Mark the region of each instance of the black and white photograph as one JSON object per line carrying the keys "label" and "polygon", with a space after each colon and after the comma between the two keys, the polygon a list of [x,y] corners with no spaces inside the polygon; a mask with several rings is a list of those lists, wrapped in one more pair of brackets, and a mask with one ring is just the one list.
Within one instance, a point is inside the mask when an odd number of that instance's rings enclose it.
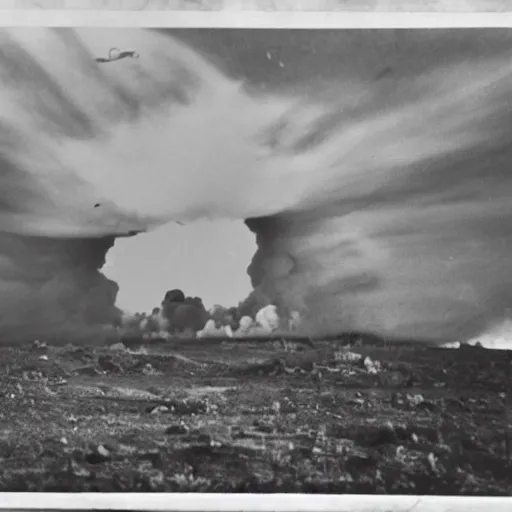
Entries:
{"label": "black and white photograph", "polygon": [[512,28],[215,28],[1,27],[0,41],[0,492],[278,493],[383,495],[512,496]]}

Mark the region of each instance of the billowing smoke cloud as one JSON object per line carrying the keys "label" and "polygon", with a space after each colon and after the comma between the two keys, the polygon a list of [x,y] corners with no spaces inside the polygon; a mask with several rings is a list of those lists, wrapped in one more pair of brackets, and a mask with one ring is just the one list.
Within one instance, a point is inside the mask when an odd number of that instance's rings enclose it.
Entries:
{"label": "billowing smoke cloud", "polygon": [[[304,167],[324,183],[322,192],[314,184],[295,209],[271,216],[246,220],[246,224],[256,234],[258,249],[249,268],[253,285],[273,303],[305,313],[309,332],[330,334],[342,330],[367,330],[394,337],[433,339],[461,339],[476,333],[508,314],[512,297],[508,278],[512,245],[511,203],[512,181],[508,166],[512,153],[508,127],[511,120],[510,95],[511,75],[508,61],[489,61],[441,69],[386,91],[386,108],[380,108],[378,87],[363,101],[353,94],[353,107],[325,110],[316,121],[306,123],[308,130],[301,130],[301,108],[295,109],[279,128],[282,137],[297,133],[288,145]],[[351,97],[350,91],[343,91],[344,101]]]}
{"label": "billowing smoke cloud", "polygon": [[36,338],[57,342],[75,341],[89,343],[116,337],[115,326],[121,322],[121,311],[114,306],[118,285],[97,271],[104,263],[105,254],[115,241],[113,237],[78,239],[58,239],[2,233],[0,237],[0,324],[1,342],[6,344],[32,341]]}
{"label": "billowing smoke cloud", "polygon": [[[510,150],[512,50],[469,61],[462,59],[431,65],[406,79],[365,77],[352,73],[331,80],[288,89],[262,90],[230,78],[190,48],[165,35],[145,30],[76,30],[17,29],[0,31],[0,232],[1,340],[43,336],[85,339],[115,323],[119,313],[114,306],[116,285],[98,273],[114,237],[150,229],[170,221],[191,221],[206,217],[245,219],[257,238],[258,249],[249,270],[255,288],[286,317],[296,309],[312,331],[373,330],[391,336],[455,338],[472,335],[509,312],[512,244]],[[111,47],[137,51],[141,58],[98,64],[94,57],[106,57]]]}

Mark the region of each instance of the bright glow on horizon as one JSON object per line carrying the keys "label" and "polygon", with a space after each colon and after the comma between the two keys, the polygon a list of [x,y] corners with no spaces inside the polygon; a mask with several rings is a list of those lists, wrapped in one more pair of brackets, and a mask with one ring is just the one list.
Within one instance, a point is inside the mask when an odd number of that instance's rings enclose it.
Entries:
{"label": "bright glow on horizon", "polygon": [[248,295],[251,290],[250,282],[246,269],[255,251],[254,236],[243,223],[228,221],[203,221],[182,226],[174,223],[169,224],[152,232],[139,235],[135,237],[117,240],[115,246],[109,251],[103,273],[118,283],[120,288],[117,303],[118,307],[130,313],[141,312],[150,312],[152,308],[159,305],[166,291],[173,288],[182,288],[186,295],[201,296],[207,308],[217,304],[228,306],[236,305]]}

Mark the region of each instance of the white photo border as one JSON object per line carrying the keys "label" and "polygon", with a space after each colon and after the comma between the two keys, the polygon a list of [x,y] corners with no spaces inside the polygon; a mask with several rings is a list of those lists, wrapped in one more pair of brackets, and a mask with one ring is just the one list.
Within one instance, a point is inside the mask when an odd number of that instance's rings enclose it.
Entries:
{"label": "white photo border", "polygon": [[[241,8],[232,7],[238,0],[224,1],[219,9],[213,5],[212,10],[191,10],[155,9],[152,1],[126,2],[83,2],[59,2],[63,4],[69,3],[69,10],[45,9],[44,5],[53,7],[57,2],[31,2],[17,1],[5,2],[0,7],[0,26],[100,27],[193,28],[279,28],[283,29],[402,28],[475,28],[512,27],[512,12],[503,12],[502,8],[512,7],[509,0],[493,2],[497,12],[489,12],[481,0],[461,2],[457,0],[447,0],[444,5],[454,4],[454,12],[433,12],[425,7],[426,12],[404,12],[381,12],[382,4],[387,4],[390,11],[399,2],[375,2],[375,11],[353,12],[355,2],[345,10],[306,11],[290,10],[289,1],[286,9],[279,11],[247,9],[248,2]],[[465,510],[469,512],[490,509],[499,512],[511,509],[512,499],[497,497],[460,497],[418,496],[269,494],[267,494],[123,493],[0,493],[0,510],[104,510],[221,511],[323,511],[363,511],[424,512]],[[475,12],[471,4],[482,7],[487,12]],[[76,9],[76,5],[91,4],[88,9]],[[37,9],[29,9],[30,4]],[[97,8],[100,3],[104,9]],[[145,7],[150,10],[139,10]]]}

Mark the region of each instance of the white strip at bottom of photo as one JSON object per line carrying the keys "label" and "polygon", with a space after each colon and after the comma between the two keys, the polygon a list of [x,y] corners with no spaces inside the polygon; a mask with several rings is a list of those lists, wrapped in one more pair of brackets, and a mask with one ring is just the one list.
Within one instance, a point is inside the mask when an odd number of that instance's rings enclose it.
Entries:
{"label": "white strip at bottom of photo", "polygon": [[406,496],[356,495],[255,494],[203,494],[179,493],[173,494],[87,493],[3,493],[0,496],[0,508],[11,510],[86,510],[191,511],[281,511],[336,512],[349,511],[354,512],[365,511],[422,512],[463,511],[472,512],[492,508],[493,512],[510,511],[511,499],[506,497]]}

